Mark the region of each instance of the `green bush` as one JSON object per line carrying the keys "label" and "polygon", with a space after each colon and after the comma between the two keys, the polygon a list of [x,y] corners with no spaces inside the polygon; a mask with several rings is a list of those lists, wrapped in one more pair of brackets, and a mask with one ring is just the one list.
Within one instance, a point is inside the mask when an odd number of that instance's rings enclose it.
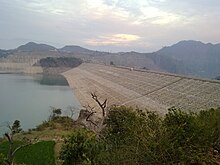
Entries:
{"label": "green bush", "polygon": [[66,138],[65,141],[64,145],[62,147],[60,154],[60,159],[64,162],[61,164],[66,165],[84,164],[88,165],[89,164],[95,164],[95,163],[97,160],[98,156],[97,156],[101,150],[101,146],[100,143],[98,143],[96,135],[92,132],[88,131],[84,129],[78,129],[74,131],[73,134]]}
{"label": "green bush", "polygon": [[127,108],[123,106],[121,107],[115,107],[110,110],[108,117],[105,122],[106,126],[102,133],[104,138],[102,139],[106,144],[108,150],[105,155],[105,159],[101,159],[106,162],[110,162],[110,164],[119,164],[123,163],[128,164],[144,164],[148,163],[154,159],[154,155],[153,154],[157,147],[157,142],[153,141],[160,136],[161,121],[159,117],[156,113],[152,112],[143,113],[141,110],[137,109],[134,112],[132,108]]}
{"label": "green bush", "polygon": [[0,153],[0,165],[7,165],[7,161],[6,163],[7,159],[4,154]]}
{"label": "green bush", "polygon": [[215,164],[220,162],[219,148],[220,144],[220,109],[211,109],[207,111],[202,111],[198,114],[189,112],[187,113],[174,108],[169,109],[168,113],[164,117],[160,117],[157,113],[151,112],[144,113],[138,109],[134,110],[123,106],[121,107],[112,107],[109,112],[108,116],[105,120],[105,127],[99,135],[98,138],[95,134],[85,130],[79,130],[69,137],[67,139],[62,149],[61,158],[65,162],[62,164],[132,164],[203,164]]}
{"label": "green bush", "polygon": [[106,162],[110,162],[110,164],[118,164],[122,163],[129,164],[180,164],[201,163],[214,164],[216,160],[213,154],[213,149],[219,152],[220,136],[220,109],[211,109],[207,111],[202,111],[198,114],[189,112],[187,113],[177,109],[171,108],[164,118],[160,117],[155,112],[150,112],[144,113],[139,110],[133,111],[133,109],[124,107],[110,109],[109,115],[106,121],[106,126],[103,132],[106,144],[108,148],[107,153],[107,159],[102,159]]}
{"label": "green bush", "polygon": [[194,113],[187,113],[180,110],[174,109],[176,108],[171,108],[168,113],[163,121],[163,125],[165,130],[164,134],[164,138],[167,143],[166,148],[170,158],[165,161],[175,163],[189,164],[193,162],[199,163],[209,161],[210,160],[209,155],[207,155],[210,148],[211,147],[210,142],[211,141],[206,138],[208,136],[206,133],[206,129],[203,128],[200,124],[198,117],[198,115]]}
{"label": "green bush", "polygon": [[200,125],[201,129],[202,127],[204,132],[205,132],[203,136],[206,138],[207,143],[211,144],[213,148],[214,149],[220,152],[220,108],[216,109],[211,109],[208,111],[201,111],[198,116],[198,121]]}

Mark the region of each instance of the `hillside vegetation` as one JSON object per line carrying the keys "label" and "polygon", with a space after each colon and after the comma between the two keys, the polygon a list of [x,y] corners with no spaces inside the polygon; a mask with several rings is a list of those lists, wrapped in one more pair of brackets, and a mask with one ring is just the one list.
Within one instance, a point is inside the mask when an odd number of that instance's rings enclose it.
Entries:
{"label": "hillside vegetation", "polygon": [[45,67],[71,67],[71,68],[79,66],[82,62],[81,60],[73,57],[61,57],[57,58],[53,57],[49,57],[41,59],[39,63],[40,63],[40,66]]}

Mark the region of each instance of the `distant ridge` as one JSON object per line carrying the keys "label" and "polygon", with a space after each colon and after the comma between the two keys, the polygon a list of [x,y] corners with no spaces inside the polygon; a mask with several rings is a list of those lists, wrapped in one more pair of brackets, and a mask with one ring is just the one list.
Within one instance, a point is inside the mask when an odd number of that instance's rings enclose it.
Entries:
{"label": "distant ridge", "polygon": [[19,46],[16,50],[20,52],[34,52],[41,51],[39,52],[46,51],[54,51],[58,50],[54,47],[49,45],[43,44],[39,44],[32,42],[30,42],[24,45]]}
{"label": "distant ridge", "polygon": [[214,44],[208,43],[206,44],[199,41],[196,41],[191,40],[187,41],[181,41],[176,44],[173,45],[168,47],[165,47],[156,52],[161,58],[162,56],[176,60],[184,65],[184,72],[189,75],[196,76],[204,77],[213,78],[219,75],[220,75],[220,44]]}
{"label": "distant ridge", "polygon": [[20,46],[16,49],[12,50],[0,50],[0,57],[5,57],[9,55],[21,55],[25,54],[33,56],[38,55],[50,57],[57,56],[69,56],[73,57],[80,58],[87,62],[100,63],[108,64],[113,63],[119,66],[123,66],[139,68],[146,68],[152,70],[163,71],[172,73],[198,77],[215,79],[216,77],[220,75],[220,44],[204,43],[199,41],[189,40],[184,40],[170,46],[166,46],[159,50],[151,53],[141,53],[132,51],[130,52],[122,52],[114,53],[98,51],[91,50],[75,45],[67,45],[60,49],[58,49],[52,46],[44,44],[39,44],[32,42],[30,42],[24,45]]}
{"label": "distant ridge", "polygon": [[0,58],[3,57],[9,56],[8,55],[12,52],[10,50],[6,51],[8,50],[4,50],[0,49]]}
{"label": "distant ridge", "polygon": [[207,54],[214,55],[215,51],[216,53],[220,53],[220,44],[214,44],[208,43],[206,44],[199,41],[195,41],[191,40],[185,41],[186,40],[182,41],[181,41],[171,46],[165,47],[156,52],[159,54],[164,55],[174,58],[178,60],[198,60],[198,57],[203,58],[207,56],[209,55]]}
{"label": "distant ridge", "polygon": [[94,51],[78,46],[74,45],[68,45],[66,46],[62,47],[64,48],[58,49],[61,51],[71,53],[87,53],[85,54],[89,53],[93,53]]}

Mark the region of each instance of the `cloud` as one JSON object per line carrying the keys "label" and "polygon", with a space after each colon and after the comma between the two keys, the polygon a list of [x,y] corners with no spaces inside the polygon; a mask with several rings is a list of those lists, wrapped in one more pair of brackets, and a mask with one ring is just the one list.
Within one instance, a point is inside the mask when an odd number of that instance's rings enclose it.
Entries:
{"label": "cloud", "polygon": [[99,48],[123,51],[133,48],[137,51],[140,50],[144,51],[155,50],[163,46],[171,44],[183,39],[192,39],[210,42],[218,42],[220,37],[220,33],[218,29],[220,25],[220,0],[186,0],[182,1],[172,0],[95,0],[34,0],[1,0],[0,21],[1,28],[0,35],[0,45],[4,48],[13,47],[25,42],[37,41],[56,44],[53,46],[62,46],[66,44],[77,44],[83,46],[90,46],[94,48]]}
{"label": "cloud", "polygon": [[138,40],[141,38],[137,35],[129,34],[115,34],[111,35],[100,36],[96,39],[89,39],[85,41],[86,44],[94,46],[103,45],[124,45]]}
{"label": "cloud", "polygon": [[146,23],[146,22],[148,23],[161,25],[166,24],[176,24],[185,19],[185,17],[181,15],[175,13],[169,12],[164,11],[159,9],[160,8],[152,7],[141,7],[142,14],[136,22],[137,24]]}
{"label": "cloud", "polygon": [[134,0],[104,0],[103,3],[108,6],[109,6],[115,10],[113,11],[121,10],[127,12],[127,20],[131,20],[129,21],[133,23],[131,24],[138,24],[136,25],[143,24],[156,24],[160,25],[169,24],[176,24],[180,22],[187,22],[185,21],[186,15],[185,17],[184,13],[179,13],[174,11],[170,11],[163,7],[168,3],[168,0],[150,0],[146,1],[140,0],[132,1]]}

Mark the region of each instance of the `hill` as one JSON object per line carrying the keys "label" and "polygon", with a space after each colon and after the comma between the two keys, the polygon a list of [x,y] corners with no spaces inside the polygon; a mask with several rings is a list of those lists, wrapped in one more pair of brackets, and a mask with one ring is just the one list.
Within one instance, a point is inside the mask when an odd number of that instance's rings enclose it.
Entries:
{"label": "hill", "polygon": [[[14,57],[18,58],[22,56],[41,57],[74,57],[82,59],[84,62],[101,63],[107,64],[114,63],[115,65],[131,67],[138,68],[144,68],[152,70],[188,75],[193,76],[213,79],[220,75],[220,44],[213,44],[209,43],[207,44],[197,41],[190,40],[188,41],[181,41],[173,45],[165,47],[159,50],[152,53],[141,53],[132,51],[130,52],[123,52],[113,53],[90,50],[79,46],[73,45],[67,45],[60,49],[58,49],[52,46],[44,44],[39,44],[32,42],[30,42],[24,45],[20,46],[16,49],[8,51],[0,50],[0,57],[11,55]],[[23,58],[18,60],[23,60]]]}
{"label": "hill", "polygon": [[199,41],[188,40],[190,41],[181,41],[171,46],[165,47],[155,52],[151,53],[127,52],[112,53],[104,52],[94,51],[77,46],[67,46],[59,50],[66,52],[73,53],[79,58],[82,58],[87,61],[98,63],[102,63],[109,64],[112,62],[116,65],[120,65],[129,67],[144,68],[155,70],[168,72],[177,74],[181,74],[199,77],[209,78],[213,78],[217,77],[220,73],[220,44],[210,44],[212,43],[205,44]]}
{"label": "hill", "polygon": [[86,53],[87,54],[95,52],[93,51],[79,46],[73,45],[66,45],[68,46],[64,46],[64,47],[58,50],[69,53]]}
{"label": "hill", "polygon": [[40,51],[38,52],[50,51],[54,51],[58,50],[54,47],[49,45],[43,44],[39,44],[32,42],[30,42],[24,45],[19,46],[16,50],[16,51],[21,52],[36,52]]}
{"label": "hill", "polygon": [[160,57],[166,57],[177,61],[182,64],[181,68],[178,68],[179,71],[175,73],[184,73],[188,75],[197,76],[202,77],[213,78],[219,75],[220,73],[220,44],[210,44],[212,43],[205,44],[199,41],[194,41],[191,40],[187,41],[181,41],[176,44],[173,45],[168,47],[165,47],[155,53]]}
{"label": "hill", "polygon": [[10,51],[4,50],[0,49],[0,58],[2,57],[6,57],[12,52]]}

